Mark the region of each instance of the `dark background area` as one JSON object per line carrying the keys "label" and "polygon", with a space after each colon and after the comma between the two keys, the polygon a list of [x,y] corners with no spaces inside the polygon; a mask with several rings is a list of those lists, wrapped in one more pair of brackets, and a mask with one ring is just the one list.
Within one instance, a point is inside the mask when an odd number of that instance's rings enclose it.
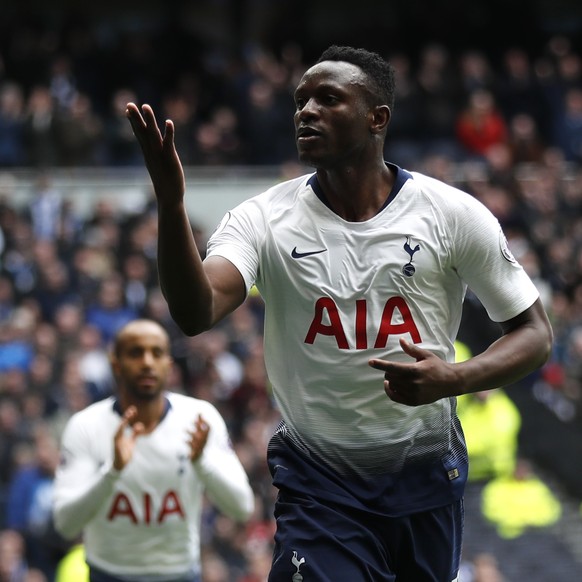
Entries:
{"label": "dark background area", "polygon": [[374,50],[402,50],[413,56],[418,47],[429,42],[444,42],[449,49],[479,48],[494,57],[510,46],[528,47],[536,51],[551,35],[564,34],[581,43],[582,17],[582,3],[577,0],[493,0],[482,1],[450,0],[443,2],[428,0],[384,1],[380,0],[360,0],[356,2],[329,0],[178,0],[171,1],[151,0],[118,2],[109,0],[82,4],[71,0],[53,0],[49,2],[34,0],[4,0],[1,5],[0,31],[28,21],[33,33],[49,28],[81,29],[85,26],[98,24],[102,39],[121,31],[131,32],[164,28],[182,33],[166,38],[178,43],[181,35],[195,35],[204,46],[219,45],[226,50],[237,51],[245,50],[247,43],[258,42],[276,48],[290,41],[300,43],[308,56],[314,56],[324,47],[333,42],[362,45]]}

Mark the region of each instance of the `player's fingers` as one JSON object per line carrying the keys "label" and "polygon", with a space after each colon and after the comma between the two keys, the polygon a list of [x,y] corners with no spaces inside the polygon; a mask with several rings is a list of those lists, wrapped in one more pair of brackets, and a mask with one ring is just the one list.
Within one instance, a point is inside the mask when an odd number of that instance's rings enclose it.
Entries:
{"label": "player's fingers", "polygon": [[194,461],[200,457],[203,451],[207,441],[210,427],[200,414],[194,423],[195,429],[192,431],[188,431],[190,436],[191,458]]}
{"label": "player's fingers", "polygon": [[135,135],[143,149],[147,147],[155,146],[159,147],[162,142],[162,135],[158,126],[153,109],[148,104],[144,104],[141,108],[133,107],[128,106],[126,110]]}
{"label": "player's fingers", "polygon": [[145,425],[141,422],[137,422],[132,425],[132,435],[134,440],[139,436],[145,433]]}
{"label": "player's fingers", "polygon": [[134,134],[138,139],[140,141],[147,129],[146,123],[145,122],[138,107],[133,103],[128,103],[126,107],[126,116],[128,119],[132,128]]}
{"label": "player's fingers", "polygon": [[199,431],[203,432],[208,433],[209,429],[209,425],[208,424],[201,415],[199,415],[196,421],[196,426]]}
{"label": "player's fingers", "polygon": [[400,344],[404,352],[418,361],[426,358],[431,356],[432,352],[419,347],[412,343],[405,340],[406,339],[400,338]]}
{"label": "player's fingers", "polygon": [[415,364],[411,364],[371,359],[368,364],[373,368],[384,372],[384,375],[387,380],[394,379],[411,379],[415,377],[417,373],[417,370]]}
{"label": "player's fingers", "polygon": [[174,147],[174,138],[175,130],[174,123],[169,119],[165,121],[165,129],[163,139],[163,144],[164,148],[168,151],[173,151]]}
{"label": "player's fingers", "polygon": [[115,438],[119,438],[123,433],[125,429],[131,422],[137,414],[137,410],[134,406],[130,406],[124,413],[115,435]]}
{"label": "player's fingers", "polygon": [[384,380],[384,390],[387,396],[392,400],[396,402],[403,403],[403,397],[388,380]]}
{"label": "player's fingers", "polygon": [[370,359],[368,363],[369,366],[373,368],[381,371],[385,371],[391,367],[392,363],[384,360],[374,359]]}
{"label": "player's fingers", "polygon": [[418,404],[411,396],[406,390],[403,391],[396,387],[395,383],[392,383],[385,379],[384,384],[384,390],[386,394],[392,401],[409,406],[414,406]]}

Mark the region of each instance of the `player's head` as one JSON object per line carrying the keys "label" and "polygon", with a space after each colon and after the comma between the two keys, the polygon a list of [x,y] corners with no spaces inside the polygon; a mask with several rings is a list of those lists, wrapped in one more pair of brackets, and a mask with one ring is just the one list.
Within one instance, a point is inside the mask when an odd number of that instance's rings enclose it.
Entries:
{"label": "player's head", "polygon": [[356,48],[348,46],[343,46],[333,45],[323,51],[316,63],[327,61],[340,61],[350,63],[358,67],[366,75],[368,91],[372,100],[371,105],[386,105],[392,110],[394,105],[395,83],[395,78],[393,66],[378,54],[362,48]]}
{"label": "player's head", "polygon": [[119,390],[134,401],[151,401],[160,395],[164,388],[173,363],[170,353],[169,338],[167,332],[157,323],[151,320],[139,319],[130,322],[122,327],[115,336],[111,357],[112,368]]}
{"label": "player's head", "polygon": [[296,108],[295,114],[296,142],[300,160],[319,169],[331,169],[382,157],[384,140],[391,113],[394,91],[394,77],[392,67],[378,55],[362,49],[332,46],[323,53],[316,63],[305,72],[296,89],[294,96]]}

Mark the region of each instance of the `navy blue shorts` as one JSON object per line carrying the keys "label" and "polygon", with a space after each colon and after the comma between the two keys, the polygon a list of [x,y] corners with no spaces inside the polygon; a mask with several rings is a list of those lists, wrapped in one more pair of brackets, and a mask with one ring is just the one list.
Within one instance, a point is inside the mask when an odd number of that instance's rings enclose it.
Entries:
{"label": "navy blue shorts", "polygon": [[[327,469],[324,464],[302,454],[280,435],[272,439],[269,447],[268,460],[274,484],[279,490],[275,507],[276,529],[274,556],[269,582],[399,582],[451,582],[457,579],[461,555],[464,515],[461,487],[453,485],[449,499],[434,496],[433,490],[438,484],[430,479],[422,487],[426,493],[426,506],[401,514],[398,510],[407,504],[396,503],[397,499],[405,500],[399,487],[392,487],[398,494],[392,498],[383,487],[389,479],[380,478],[367,481],[341,477]],[[415,479],[403,479],[406,483],[413,484]],[[418,490],[415,494],[415,504],[418,500]]]}
{"label": "navy blue shorts", "polygon": [[277,522],[274,557],[269,582],[408,582],[450,582],[456,579],[460,561],[463,521],[463,509],[462,500],[448,506],[404,517],[384,517],[323,505],[313,499],[299,498],[280,493],[276,503],[275,514]]}

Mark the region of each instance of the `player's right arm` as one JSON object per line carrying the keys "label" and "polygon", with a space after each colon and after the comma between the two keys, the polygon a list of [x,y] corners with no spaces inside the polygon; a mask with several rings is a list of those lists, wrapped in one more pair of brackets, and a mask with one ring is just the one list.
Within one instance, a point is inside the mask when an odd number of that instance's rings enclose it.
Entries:
{"label": "player's right arm", "polygon": [[122,470],[132,458],[136,438],[141,434],[143,427],[132,430],[129,435],[124,434],[127,426],[135,414],[135,410],[128,410],[124,415],[115,434],[113,443],[114,457],[111,463],[100,465],[101,461],[93,452],[94,448],[80,416],[74,416],[67,425],[63,434],[61,446],[61,463],[56,473],[53,506],[55,527],[64,538],[73,539],[78,536],[112,494],[116,482]]}
{"label": "player's right arm", "polygon": [[150,105],[143,105],[141,109],[131,102],[127,106],[127,116],[142,150],[145,162],[153,184],[158,206],[158,267],[161,289],[167,301],[173,318],[185,334],[194,335],[210,328],[242,303],[245,297],[245,285],[241,275],[234,265],[223,257],[212,257],[202,262],[194,238],[184,201],[185,189],[184,173],[174,142],[174,126],[171,120],[166,120],[163,136],[160,130]]}

